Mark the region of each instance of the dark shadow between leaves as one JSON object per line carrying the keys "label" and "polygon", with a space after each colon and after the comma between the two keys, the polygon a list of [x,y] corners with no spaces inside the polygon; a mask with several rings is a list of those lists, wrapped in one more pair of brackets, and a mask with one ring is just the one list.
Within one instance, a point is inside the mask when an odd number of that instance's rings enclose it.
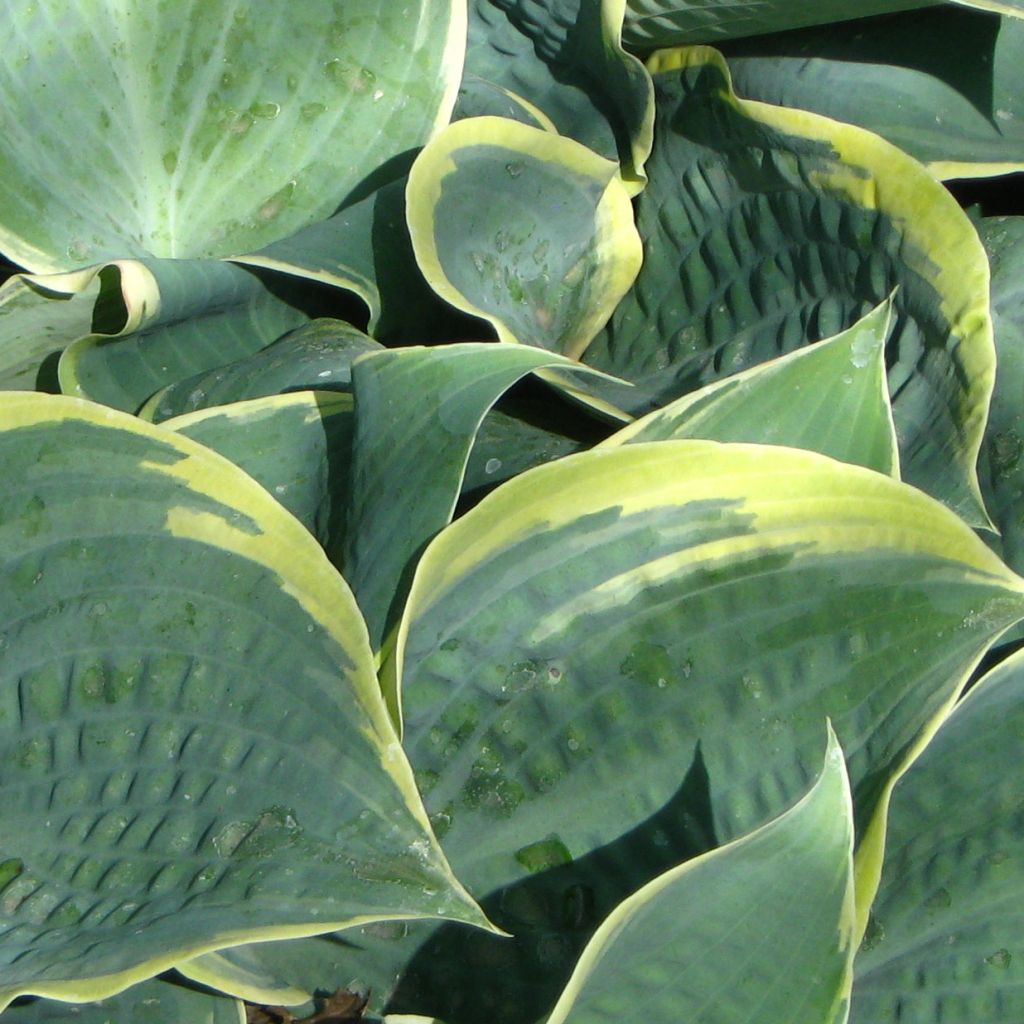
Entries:
{"label": "dark shadow between leaves", "polygon": [[481,900],[489,918],[514,936],[504,939],[462,926],[444,925],[430,936],[409,964],[388,1005],[388,1013],[417,1013],[438,1016],[449,1024],[522,1024],[543,1019],[559,996],[583,948],[601,921],[622,901],[652,879],[679,864],[720,845],[714,829],[709,777],[699,743],[680,788],[658,812],[614,841],[574,861],[557,863],[569,854],[555,836],[529,848],[536,873]]}

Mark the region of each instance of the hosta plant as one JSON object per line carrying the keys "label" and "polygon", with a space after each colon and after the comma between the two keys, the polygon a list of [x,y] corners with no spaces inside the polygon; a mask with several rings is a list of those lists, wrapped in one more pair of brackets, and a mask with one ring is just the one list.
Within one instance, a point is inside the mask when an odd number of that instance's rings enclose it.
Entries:
{"label": "hosta plant", "polygon": [[1024,170],[1024,20],[1017,2],[619,0],[203,0],[9,0],[0,11],[0,250],[10,265],[0,304],[0,1008],[12,1022],[445,1020],[446,1024],[1009,1022],[1024,1020],[1024,788],[1017,750],[1024,720],[1019,621],[1024,620],[1023,220],[965,211],[942,180]]}

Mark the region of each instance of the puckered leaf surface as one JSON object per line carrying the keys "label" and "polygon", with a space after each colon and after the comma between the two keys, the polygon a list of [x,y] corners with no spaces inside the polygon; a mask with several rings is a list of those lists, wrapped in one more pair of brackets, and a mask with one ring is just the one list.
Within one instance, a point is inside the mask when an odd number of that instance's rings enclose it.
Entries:
{"label": "puckered leaf surface", "polygon": [[955,515],[920,492],[874,472],[794,449],[697,441],[662,441],[572,455],[506,482],[431,542],[417,566],[393,663],[401,668],[405,743],[429,812],[455,868],[513,940],[415,924],[385,937],[376,929],[351,935],[359,976],[394,1011],[432,1013],[450,1022],[534,1021],[548,1014],[589,935],[618,903],[663,871],[752,830],[799,798],[815,774],[824,720],[830,716],[846,752],[866,859],[877,853],[876,820],[886,784],[950,705],[986,646],[1024,609],[1021,583]]}
{"label": "puckered leaf surface", "polygon": [[951,715],[894,790],[882,879],[863,946],[857,958],[851,1020],[855,1024],[887,1024],[910,1020],[968,1020],[975,1024],[999,1024],[1024,1017],[1024,834],[1021,829],[1020,738],[1024,725],[1024,656],[1017,653],[983,678]]}
{"label": "puckered leaf surface", "polygon": [[25,992],[81,1002],[104,997],[199,954],[265,937],[317,934],[368,919],[428,915],[483,920],[446,867],[379,693],[366,632],[350,592],[312,537],[259,486],[223,458],[182,436],[76,399],[17,394],[0,404],[0,448],[9,477],[0,524],[0,855],[0,1005]]}
{"label": "puckered leaf surface", "polygon": [[5,98],[0,131],[0,251],[29,270],[51,273],[124,257],[205,258],[245,254],[330,215],[363,179],[391,158],[421,144],[450,117],[465,54],[466,0],[430,0],[382,5],[372,0],[313,0],[298,5],[284,0],[73,0],[10,0],[0,11],[0,32],[6,40],[0,65],[0,90]]}
{"label": "puckered leaf surface", "polygon": [[709,385],[639,419],[602,442],[601,447],[656,440],[699,438],[721,441],[741,441],[803,448],[899,477],[898,452],[885,375],[884,346],[891,324],[891,304],[887,302],[835,337],[762,364]]}
{"label": "puckered leaf surface", "polygon": [[740,100],[731,90],[727,70],[717,51],[696,47],[663,53],[652,60],[657,91],[658,135],[649,165],[650,185],[637,200],[637,226],[644,243],[645,259],[636,282],[582,357],[587,363],[635,382],[635,388],[600,392],[631,412],[645,412],[707,383],[844,329],[895,290],[895,328],[888,347],[889,384],[905,479],[936,496],[979,526],[986,523],[975,472],[995,368],[988,295],[988,265],[976,232],[951,195],[918,164],[874,134],[809,113]]}

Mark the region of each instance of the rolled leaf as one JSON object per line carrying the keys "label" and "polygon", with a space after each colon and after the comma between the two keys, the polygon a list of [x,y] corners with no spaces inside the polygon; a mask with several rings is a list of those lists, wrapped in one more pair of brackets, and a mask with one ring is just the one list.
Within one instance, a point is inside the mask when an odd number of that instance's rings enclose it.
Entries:
{"label": "rolled leaf", "polygon": [[[527,374],[545,367],[574,367],[565,357],[528,347],[487,344],[461,344],[426,348],[404,348],[366,355],[352,369],[357,414],[352,447],[352,482],[343,548],[330,550],[353,589],[368,625],[372,644],[378,650],[401,608],[415,562],[424,545],[452,519],[470,451],[483,416],[505,391]],[[386,686],[386,693],[395,721],[399,722],[396,695]]]}
{"label": "rolled leaf", "polygon": [[215,991],[227,994],[254,1004],[297,1006],[312,1000],[312,993],[267,974],[262,964],[252,951],[259,947],[243,945],[205,954],[177,965],[176,970],[179,975]]}
{"label": "rolled leaf", "polygon": [[27,992],[76,1002],[101,999],[197,955],[264,938],[318,934],[370,919],[434,915],[484,921],[451,873],[430,829],[408,766],[380,696],[364,627],[349,590],[310,535],[259,486],[226,460],[184,437],[111,410],[69,398],[12,393],[0,405],[0,455],[10,477],[0,523],[0,759],[6,767],[0,786],[0,1006]]}
{"label": "rolled leaf", "polygon": [[[257,350],[310,318],[303,308],[311,297],[293,284],[275,285],[253,272],[219,261],[121,261],[75,273],[26,279],[40,293],[37,303],[11,321],[23,337],[41,321],[62,332],[65,349],[57,366],[61,388],[66,393],[133,413],[159,388]],[[85,326],[86,302],[92,303],[89,326]],[[67,309],[78,308],[79,315],[70,319]]]}
{"label": "rolled leaf", "polygon": [[35,279],[27,275],[14,275],[0,286],[0,390],[41,390],[48,371],[51,378],[56,376],[54,363],[70,341],[88,334],[92,328],[94,304],[102,286],[100,276],[90,271],[75,275],[83,284],[81,291],[54,291],[46,288],[47,278]]}

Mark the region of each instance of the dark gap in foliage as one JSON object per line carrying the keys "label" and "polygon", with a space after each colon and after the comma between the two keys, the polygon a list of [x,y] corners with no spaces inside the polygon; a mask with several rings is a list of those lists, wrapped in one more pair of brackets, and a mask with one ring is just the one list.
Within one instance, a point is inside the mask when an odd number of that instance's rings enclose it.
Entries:
{"label": "dark gap in foliage", "polygon": [[485,417],[470,453],[461,496],[455,511],[455,517],[463,516],[498,485],[528,469],[594,446],[618,429],[616,425],[605,422],[585,407],[571,401],[532,375],[515,384]]}
{"label": "dark gap in foliage", "polygon": [[947,182],[947,187],[963,208],[978,206],[983,217],[1018,215],[1024,215],[1024,173],[1016,173],[999,177],[983,179],[960,179]]}
{"label": "dark gap in foliage", "polygon": [[5,258],[0,253],[0,286],[4,283],[11,277],[19,272],[19,268]]}
{"label": "dark gap in foliage", "polygon": [[1004,643],[998,643],[988,650],[983,658],[972,674],[964,689],[961,699],[987,674],[1012,655],[1024,648],[1024,638]]}
{"label": "dark gap in foliage", "polygon": [[355,293],[329,285],[299,277],[253,267],[245,266],[244,269],[258,277],[270,293],[291,306],[300,310],[312,318],[330,318],[342,320],[365,332],[368,324],[369,312],[365,304]]}

